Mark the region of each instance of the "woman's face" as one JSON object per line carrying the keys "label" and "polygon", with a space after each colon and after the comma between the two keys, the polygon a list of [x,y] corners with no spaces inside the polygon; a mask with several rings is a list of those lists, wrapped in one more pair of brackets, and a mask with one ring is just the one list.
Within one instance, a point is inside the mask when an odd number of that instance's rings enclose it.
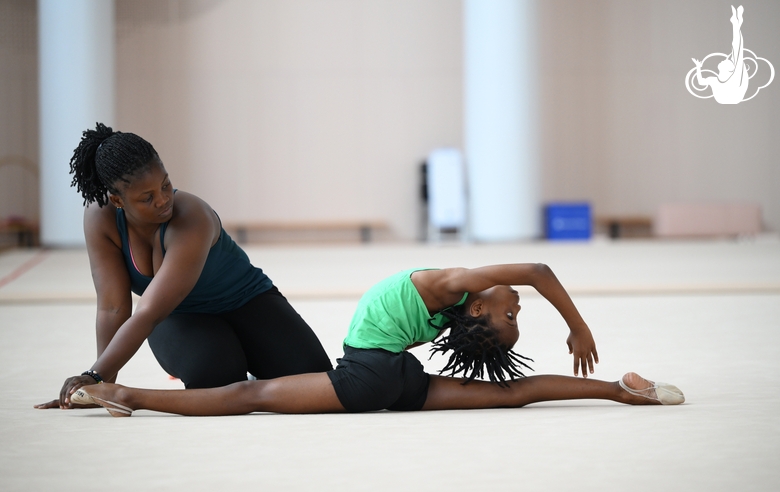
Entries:
{"label": "woman's face", "polygon": [[154,160],[146,171],[130,178],[130,183],[126,185],[120,195],[110,195],[110,200],[115,206],[123,208],[128,218],[143,223],[154,223],[159,224],[169,221],[173,214],[174,197],[173,188],[167,173],[163,165],[159,160]]}
{"label": "woman's face", "polygon": [[479,298],[483,301],[482,306],[490,318],[492,327],[496,329],[499,341],[509,348],[513,347],[519,339],[519,330],[517,321],[517,317],[521,307],[519,304],[519,294],[510,286],[501,285],[495,286],[479,293]]}

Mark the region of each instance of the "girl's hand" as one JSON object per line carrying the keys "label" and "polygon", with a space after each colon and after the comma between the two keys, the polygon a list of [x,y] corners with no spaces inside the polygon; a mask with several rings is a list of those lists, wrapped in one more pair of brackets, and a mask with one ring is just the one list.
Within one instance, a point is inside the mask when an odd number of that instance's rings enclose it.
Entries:
{"label": "girl's hand", "polygon": [[581,369],[583,377],[587,378],[588,374],[592,374],[595,369],[595,363],[599,362],[598,355],[593,337],[588,327],[583,325],[576,329],[572,329],[566,343],[569,349],[569,353],[573,355],[573,363],[574,377],[578,376],[579,370]]}

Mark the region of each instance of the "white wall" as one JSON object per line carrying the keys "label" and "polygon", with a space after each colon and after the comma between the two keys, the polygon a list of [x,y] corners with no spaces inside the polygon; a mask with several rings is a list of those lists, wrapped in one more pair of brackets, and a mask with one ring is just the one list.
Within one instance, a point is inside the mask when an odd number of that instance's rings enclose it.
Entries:
{"label": "white wall", "polygon": [[402,1],[262,1],[244,0],[189,3],[142,3],[118,1],[118,116],[122,130],[139,133],[154,144],[170,171],[175,185],[200,195],[212,204],[224,220],[316,220],[385,219],[399,237],[414,237],[417,230],[418,165],[434,146],[461,146],[462,135],[460,3],[448,0]]}
{"label": "white wall", "polygon": [[[542,163],[545,177],[544,194],[548,199],[591,199],[597,214],[653,214],[660,203],[671,201],[749,201],[762,203],[766,227],[780,231],[780,139],[780,80],[776,80],[753,100],[732,106],[719,105],[712,99],[700,100],[687,93],[684,82],[685,74],[694,66],[691,58],[701,59],[712,52],[731,52],[730,2],[718,0],[632,2],[612,1],[580,2],[564,0],[541,1],[542,124]],[[742,29],[745,45],[780,69],[780,1],[742,1],[745,11]]]}
{"label": "white wall", "polygon": [[[173,175],[175,185],[206,197],[225,220],[322,220],[375,217],[388,221],[400,237],[412,238],[416,232],[417,165],[434,146],[462,146],[462,11],[456,0],[199,0],[117,0],[118,129],[140,133],[156,146]],[[684,77],[695,58],[730,50],[730,2],[721,0],[656,0],[652,2],[546,0],[538,2],[540,146],[543,199],[589,199],[598,214],[652,214],[660,202],[671,201],[760,201],[768,229],[780,230],[780,110],[780,80],[776,80],[753,100],[732,107],[694,98],[685,90]],[[17,27],[34,20],[34,0],[1,1],[0,63],[0,157],[15,152],[37,162],[36,46]],[[780,2],[745,0],[744,45],[780,67]]]}

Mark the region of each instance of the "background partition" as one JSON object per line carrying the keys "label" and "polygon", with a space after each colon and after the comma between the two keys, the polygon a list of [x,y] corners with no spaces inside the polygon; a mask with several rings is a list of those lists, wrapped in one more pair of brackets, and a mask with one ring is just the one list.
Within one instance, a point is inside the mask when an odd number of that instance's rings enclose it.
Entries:
{"label": "background partition", "polygon": [[472,237],[479,241],[503,241],[536,238],[539,234],[540,215],[538,159],[536,149],[538,126],[535,109],[537,68],[535,61],[535,2],[531,0],[466,0],[464,4],[464,110],[465,144],[470,190],[470,212]]}
{"label": "background partition", "polygon": [[94,127],[97,120],[112,126],[114,122],[114,103],[115,83],[114,76],[115,44],[113,0],[39,0],[38,5],[40,120],[41,243],[48,246],[74,246],[84,244],[82,221],[82,197],[70,186],[71,180],[68,163],[83,130]]}

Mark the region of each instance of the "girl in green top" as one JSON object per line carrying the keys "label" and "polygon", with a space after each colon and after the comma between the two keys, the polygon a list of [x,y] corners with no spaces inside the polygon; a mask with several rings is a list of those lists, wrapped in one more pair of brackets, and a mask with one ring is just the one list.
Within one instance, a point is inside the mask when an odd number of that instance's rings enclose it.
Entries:
{"label": "girl in green top", "polygon": [[[542,264],[508,264],[469,269],[408,270],[388,278],[371,288],[360,301],[344,344],[345,353],[334,371],[289,376],[268,380],[245,381],[218,388],[183,390],[145,390],[110,384],[93,385],[80,388],[72,394],[72,402],[103,405],[113,416],[130,416],[133,410],[144,409],[187,415],[232,415],[263,411],[285,413],[314,413],[380,410],[430,410],[505,407],[520,407],[535,402],[572,399],[604,399],[629,404],[678,404],[684,401],[683,393],[674,386],[647,380],[634,373],[627,373],[620,381],[610,382],[588,379],[598,361],[598,355],[592,334],[567,293],[549,267]],[[527,360],[511,350],[519,338],[517,317],[520,310],[518,294],[511,285],[531,285],[556,308],[570,329],[567,344],[573,357],[573,377],[554,375],[524,376],[521,370]],[[427,375],[418,360],[405,349],[434,340],[433,351],[451,354],[442,375]],[[491,381],[476,380],[485,376]]]}

